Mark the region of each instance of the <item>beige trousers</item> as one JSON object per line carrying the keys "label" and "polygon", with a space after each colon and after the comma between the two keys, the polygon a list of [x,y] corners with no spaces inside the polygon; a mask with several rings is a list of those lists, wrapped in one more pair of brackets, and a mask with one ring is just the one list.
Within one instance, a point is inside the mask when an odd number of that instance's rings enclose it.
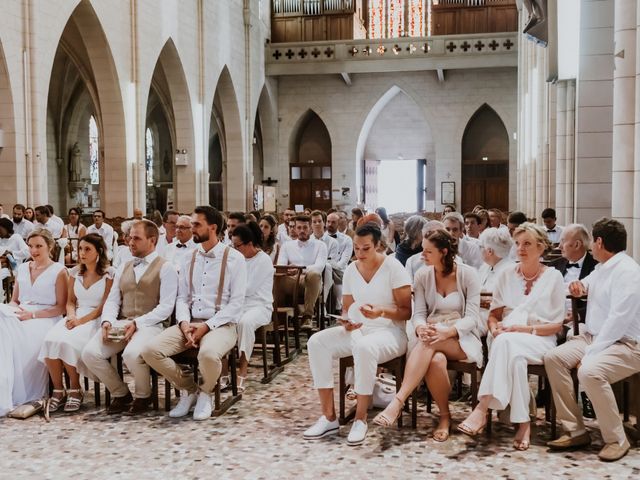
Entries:
{"label": "beige trousers", "polygon": [[[303,292],[304,296],[304,310],[301,315],[313,316],[316,302],[322,290],[322,274],[316,272],[310,271],[300,276],[299,292]],[[287,305],[286,298],[290,298],[293,293],[295,282],[295,278],[291,276],[281,277],[277,282],[276,294],[279,305]]]}
{"label": "beige trousers", "polygon": [[604,442],[621,444],[626,438],[617,403],[611,385],[640,371],[640,346],[635,342],[618,342],[599,353],[584,359],[585,348],[593,342],[592,335],[584,334],[572,338],[562,345],[550,351],[545,355],[544,364],[551,386],[558,417],[567,433],[585,431],[583,419],[575,397],[571,370],[581,363],[578,373],[578,378],[594,408]]}
{"label": "beige trousers", "polygon": [[[184,352],[188,349],[185,345],[185,338],[177,324],[168,328],[146,345],[141,355],[149,366],[163,376],[176,388],[192,393],[198,391],[198,386],[195,382],[192,375],[184,372],[171,356]],[[222,358],[235,346],[237,339],[236,324],[227,324],[209,331],[202,337],[198,351],[198,362],[201,381],[200,390],[206,393],[213,393],[222,368]]]}
{"label": "beige trousers", "polygon": [[[85,365],[106,387],[115,398],[124,397],[129,393],[128,387],[112,364],[110,358],[122,351],[123,361],[133,376],[135,383],[135,389],[134,398],[147,398],[151,397],[150,369],[141,356],[141,352],[146,345],[163,330],[161,325],[138,328],[128,343],[107,341],[103,342],[101,329],[97,331],[85,347],[81,356]],[[130,322],[126,320],[118,320],[115,325],[123,325]]]}

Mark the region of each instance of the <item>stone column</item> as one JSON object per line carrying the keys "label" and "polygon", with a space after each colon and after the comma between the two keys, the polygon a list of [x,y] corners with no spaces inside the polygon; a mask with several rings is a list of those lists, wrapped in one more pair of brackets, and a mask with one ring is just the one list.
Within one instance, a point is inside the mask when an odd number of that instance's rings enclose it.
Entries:
{"label": "stone column", "polygon": [[571,223],[576,221],[575,201],[574,195],[575,189],[575,127],[576,85],[575,80],[567,80],[566,99],[565,132],[565,202],[566,222]]}
{"label": "stone column", "polygon": [[563,225],[570,223],[567,208],[565,190],[566,192],[566,135],[567,81],[559,81],[556,85],[556,169],[555,188],[556,210],[558,218],[558,222]]}
{"label": "stone column", "polygon": [[636,37],[635,66],[635,90],[637,97],[634,97],[635,111],[634,164],[634,184],[633,211],[633,240],[628,245],[633,247],[632,254],[637,261],[640,257],[640,194],[640,163],[640,97],[639,91],[640,93],[640,8],[636,8]]}
{"label": "stone column", "polygon": [[636,48],[636,0],[615,0],[614,30],[614,58],[615,66],[613,74],[613,137],[612,160],[612,216],[625,224],[629,235],[628,242],[632,246],[634,206],[630,199],[634,198],[634,150],[635,116]]}

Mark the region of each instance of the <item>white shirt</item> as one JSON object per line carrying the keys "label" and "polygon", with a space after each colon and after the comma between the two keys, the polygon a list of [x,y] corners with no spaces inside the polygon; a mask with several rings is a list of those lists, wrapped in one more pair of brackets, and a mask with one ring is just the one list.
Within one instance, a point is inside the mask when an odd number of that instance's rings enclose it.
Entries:
{"label": "white shirt", "polygon": [[14,232],[22,236],[25,241],[29,234],[35,227],[32,222],[28,220],[23,218],[20,223],[13,222]]}
{"label": "white shirt", "polygon": [[117,268],[125,263],[129,261],[134,260],[133,256],[128,245],[120,245],[114,253],[113,262],[112,260],[113,267]]}
{"label": "white shirt", "polygon": [[311,237],[308,241],[304,242],[297,240],[292,240],[288,241],[282,245],[278,261],[278,265],[288,265],[305,266],[307,271],[314,271],[321,274],[323,271],[327,262],[328,255],[326,245],[321,241]]}
{"label": "white shirt", "polygon": [[104,240],[108,250],[112,255],[113,247],[114,233],[114,229],[110,225],[105,222],[104,221],[100,228],[99,228],[94,224],[87,228],[87,234],[91,233],[95,233],[100,235]]}
{"label": "white shirt", "polygon": [[30,253],[28,245],[25,242],[21,235],[14,233],[11,237],[7,238],[0,238],[0,256],[5,254],[7,251],[11,252],[16,262],[20,263],[30,257]]}
{"label": "white shirt", "polygon": [[553,229],[549,230],[543,225],[542,226],[542,227],[545,231],[546,232],[550,242],[554,244],[555,244],[559,243],[562,231],[563,231],[563,227],[558,225],[556,225]]}
{"label": "white shirt", "polygon": [[330,262],[334,270],[344,271],[349,263],[353,253],[353,240],[347,235],[343,233],[338,231],[336,234],[336,238],[338,245],[338,249],[337,258]]}
{"label": "white shirt", "polygon": [[317,238],[314,234],[314,238],[323,242],[327,248],[327,259],[330,264],[337,259],[338,255],[338,244],[337,239],[332,238],[329,234],[325,231],[321,238]]}
{"label": "white shirt", "polygon": [[[578,280],[581,272],[584,261],[586,257],[586,252],[578,262],[573,262],[567,261],[570,263],[577,263],[578,267],[570,267],[572,268],[567,267],[566,272],[564,276],[564,282],[567,287],[571,282]],[[570,304],[570,299],[569,302]]]}
{"label": "white shirt", "polygon": [[273,286],[275,269],[269,256],[261,250],[254,256],[246,259],[247,272],[251,272],[248,277],[244,305],[244,309],[259,307],[264,307],[269,311],[273,311]]}
{"label": "white shirt", "polygon": [[188,258],[190,259],[193,251],[197,246],[191,237],[185,244],[179,242],[176,237],[173,242],[165,246],[160,255],[168,261],[171,262],[179,273],[181,266],[186,260]]}
{"label": "white shirt", "polygon": [[56,222],[53,218],[49,218],[49,220],[44,224],[38,222],[34,223],[34,227],[44,228],[48,230],[56,240],[62,236],[62,231],[65,224]]}
{"label": "white shirt", "polygon": [[290,236],[289,237],[287,227],[288,226],[283,223],[278,225],[277,235],[277,239],[280,244],[283,244],[288,241],[292,240]]}
{"label": "white shirt", "polygon": [[406,260],[405,265],[405,269],[409,275],[413,283],[414,278],[417,271],[425,265],[424,261],[422,257],[422,251],[413,255]]}
{"label": "white shirt", "polygon": [[[236,250],[218,242],[209,252],[205,252],[201,243],[191,254],[181,268],[176,305],[176,317],[178,324],[184,321],[190,322],[191,318],[204,319],[211,330],[217,327],[231,323],[236,324],[238,319],[242,316],[247,285],[247,269],[244,256]],[[217,313],[215,309],[223,255],[226,248],[230,248],[228,255],[220,307]],[[191,263],[193,253],[197,251],[192,276],[191,275]],[[193,279],[193,292],[191,288],[191,278]]]}
{"label": "white shirt", "polygon": [[481,287],[481,292],[492,293],[495,289],[496,280],[501,273],[507,268],[513,265],[514,263],[510,258],[503,258],[492,267],[488,264],[484,262],[478,270],[478,274]]}
{"label": "white shirt", "polygon": [[[158,305],[149,312],[135,319],[136,324],[138,328],[157,325],[161,323],[170,317],[173,311],[175,303],[178,284],[178,277],[175,269],[169,262],[165,262],[162,266],[160,272],[160,290],[159,294],[160,300]],[[122,296],[120,288],[120,283],[123,272],[128,262],[120,265],[116,273],[113,284],[108,297],[103,308],[102,317],[102,322],[108,322],[112,324],[118,319],[122,302]],[[159,255],[154,251],[145,257],[143,262],[133,268],[136,283],[142,277],[150,265]]]}
{"label": "white shirt", "polygon": [[464,263],[477,269],[484,264],[479,241],[480,240],[465,236],[458,241],[458,252]]}
{"label": "white shirt", "polygon": [[624,337],[640,341],[640,266],[629,256],[624,252],[619,252],[607,261],[596,266],[593,272],[581,281],[588,291],[588,304],[585,325],[586,331],[594,337],[593,343],[585,348],[585,357],[601,352]]}
{"label": "white shirt", "polygon": [[64,228],[64,221],[58,216],[54,214],[50,217],[50,221],[52,221],[57,224],[60,225],[61,228]]}

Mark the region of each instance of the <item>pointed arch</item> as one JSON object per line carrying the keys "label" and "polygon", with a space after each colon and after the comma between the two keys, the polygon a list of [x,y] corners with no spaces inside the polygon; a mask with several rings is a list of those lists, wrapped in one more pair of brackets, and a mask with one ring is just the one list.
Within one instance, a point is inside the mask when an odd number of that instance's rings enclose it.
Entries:
{"label": "pointed arch", "polygon": [[1,41],[0,43],[0,105],[3,105],[0,109],[0,168],[3,180],[0,184],[0,198],[3,198],[7,204],[25,200],[19,187],[22,183],[21,179],[24,173],[22,163],[17,160],[16,149],[16,137],[15,118],[13,107],[12,94],[8,71]]}

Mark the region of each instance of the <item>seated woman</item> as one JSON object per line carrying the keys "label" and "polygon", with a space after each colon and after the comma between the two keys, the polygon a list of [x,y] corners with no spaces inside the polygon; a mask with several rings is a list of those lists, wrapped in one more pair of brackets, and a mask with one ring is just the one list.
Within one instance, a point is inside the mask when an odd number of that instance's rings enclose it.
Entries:
{"label": "seated woman", "polygon": [[262,232],[263,238],[262,250],[271,258],[273,265],[277,264],[277,262],[280,250],[280,245],[277,239],[277,221],[272,215],[266,214],[259,220],[259,226]]}
{"label": "seated woman", "polygon": [[483,374],[478,394],[479,403],[469,416],[458,428],[462,432],[472,436],[481,432],[486,424],[488,409],[503,410],[510,404],[510,422],[519,424],[513,445],[518,450],[528,450],[530,439],[530,428],[529,405],[530,394],[527,372],[527,364],[543,365],[543,355],[556,345],[556,335],[562,328],[565,292],[561,273],[540,263],[540,258],[550,246],[546,233],[541,227],[527,222],[516,228],[514,234],[517,255],[521,263],[506,268],[496,281],[488,322],[489,331],[493,337],[488,363]]}
{"label": "seated woman", "polygon": [[405,321],[411,318],[411,285],[407,274],[402,265],[395,259],[377,251],[382,235],[379,225],[368,223],[357,228],[354,238],[355,261],[346,268],[343,278],[343,302],[342,319],[339,326],[321,331],[311,336],[307,345],[310,366],[315,386],[319,393],[322,415],[315,424],[304,432],[304,439],[316,439],[337,433],[339,426],[335,411],[333,396],[333,377],[332,368],[334,359],[353,356],[354,364],[354,389],[357,396],[357,405],[354,423],[348,437],[348,445],[359,445],[364,441],[367,431],[367,413],[374,387],[378,365],[403,355],[406,351],[407,339],[405,331]]}
{"label": "seated woman", "polygon": [[[481,287],[481,294],[492,294],[495,289],[496,280],[503,271],[513,266],[514,262],[509,257],[513,242],[507,230],[491,227],[483,231],[480,235],[479,240],[482,252],[484,262],[480,267],[478,271]],[[481,300],[481,314],[480,332],[481,336],[486,335],[488,330],[487,325],[491,300],[489,295],[485,295]]]}
{"label": "seated woman", "polygon": [[[111,288],[115,271],[109,264],[106,245],[100,235],[93,233],[81,238],[78,247],[78,257],[79,265],[71,270],[68,282],[68,296],[66,308],[67,313],[66,320],[55,325],[46,336],[39,355],[39,361],[46,363],[53,386],[50,407],[51,412],[57,411],[65,399],[64,412],[74,412],[80,409],[83,397],[80,385],[80,374],[93,378],[81,359],[82,350],[100,327],[100,320],[102,309]],[[65,392],[63,382],[63,371],[67,372],[71,388]]]}
{"label": "seated woman", "polygon": [[67,276],[65,266],[55,262],[51,258],[55,242],[50,232],[43,228],[35,228],[29,235],[27,239],[32,260],[23,264],[18,267],[12,300],[9,305],[0,310],[0,416],[4,416],[16,406],[41,398],[47,393],[48,379],[46,367],[37,360],[44,338],[50,329],[61,319],[65,309],[67,294]]}
{"label": "seated woman", "polygon": [[262,233],[256,222],[250,222],[236,227],[232,235],[233,247],[245,256],[248,275],[244,307],[244,311],[237,324],[238,336],[238,346],[240,354],[238,377],[238,389],[240,393],[244,391],[249,361],[255,344],[255,331],[260,327],[270,323],[273,309],[273,282],[275,270],[271,258],[259,248],[262,244]]}
{"label": "seated woman", "polygon": [[445,230],[437,230],[428,234],[423,241],[423,257],[427,266],[416,273],[414,282],[415,306],[413,321],[418,342],[411,352],[407,361],[401,389],[389,406],[374,419],[374,423],[383,426],[390,426],[399,415],[406,400],[420,383],[424,379],[439,409],[440,421],[432,437],[437,441],[442,442],[448,440],[450,428],[450,416],[448,399],[451,388],[447,367],[447,360],[468,361],[482,365],[482,346],[478,335],[480,286],[476,271],[473,267],[455,262],[456,251],[456,240]]}
{"label": "seated woman", "polygon": [[21,263],[29,257],[29,248],[20,234],[14,233],[14,228],[13,223],[10,219],[4,218],[0,218],[0,256],[11,256],[10,262],[16,266]]}
{"label": "seated woman", "polygon": [[395,258],[404,266],[408,258],[422,251],[422,238],[423,240],[422,230],[428,219],[418,215],[412,215],[404,222],[404,238],[397,246],[395,252]]}
{"label": "seated woman", "polygon": [[69,242],[65,256],[65,264],[76,263],[78,260],[78,240],[86,235],[86,228],[80,221],[80,210],[74,207],[68,210],[68,217],[69,223],[64,226],[62,233],[62,238],[68,238]]}

